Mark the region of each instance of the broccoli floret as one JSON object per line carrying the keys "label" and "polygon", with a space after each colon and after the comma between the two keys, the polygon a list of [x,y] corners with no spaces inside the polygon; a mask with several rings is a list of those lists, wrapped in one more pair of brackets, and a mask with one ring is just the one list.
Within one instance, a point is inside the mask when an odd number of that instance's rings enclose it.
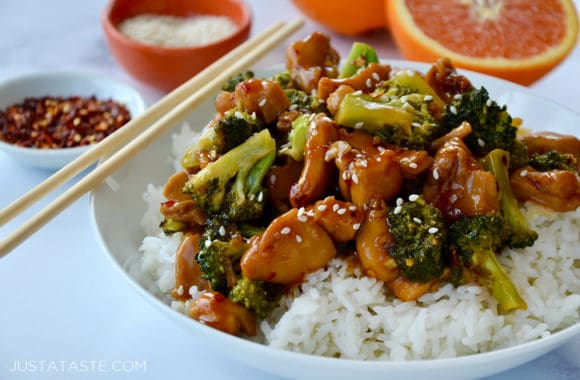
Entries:
{"label": "broccoli floret", "polygon": [[231,290],[228,298],[233,301],[242,305],[248,309],[253,310],[259,318],[265,318],[276,305],[276,301],[281,294],[281,289],[279,285],[267,283],[262,281],[254,281],[242,276]]}
{"label": "broccoli floret", "polygon": [[184,192],[191,194],[195,203],[211,216],[218,215],[227,220],[238,222],[250,220],[260,216],[266,200],[265,189],[262,184],[263,179],[276,157],[276,144],[268,129],[264,129],[249,138],[243,143],[232,149],[214,161],[192,176],[184,186]]}
{"label": "broccoli floret", "polygon": [[187,223],[186,223],[171,219],[165,219],[160,223],[159,227],[163,230],[164,233],[169,235],[174,233],[183,231],[187,226]]}
{"label": "broccoli floret", "polygon": [[315,96],[309,95],[305,92],[301,90],[295,89],[285,89],[284,91],[288,98],[291,104],[290,108],[303,112],[314,113],[326,112],[326,108],[324,103],[320,102],[319,98]]}
{"label": "broccoli floret", "polygon": [[191,169],[198,168],[200,163],[198,158],[199,152],[211,152],[214,154],[223,154],[246,141],[249,137],[263,129],[263,125],[255,116],[243,111],[232,110],[228,111],[214,124],[208,128],[195,144],[186,150],[181,161],[182,166],[187,169]]}
{"label": "broccoli floret", "polygon": [[307,137],[307,133],[310,122],[310,114],[303,114],[292,122],[292,128],[288,135],[288,142],[280,147],[280,154],[289,156],[296,161],[303,161],[304,157],[304,153]]}
{"label": "broccoli floret", "polygon": [[394,258],[403,275],[411,281],[424,282],[438,278],[443,274],[444,264],[443,254],[445,247],[446,233],[443,216],[440,210],[427,204],[423,198],[415,195],[411,197],[411,201],[399,204],[394,208],[390,209],[388,215],[388,222],[390,231],[395,241],[389,251],[390,255]]}
{"label": "broccoli floret", "polygon": [[510,166],[510,157],[509,153],[501,149],[495,149],[488,153],[481,161],[482,165],[484,169],[491,172],[494,176],[498,185],[500,200],[500,211],[505,221],[508,232],[506,242],[509,247],[516,248],[522,248],[532,246],[538,237],[537,233],[529,227],[527,221],[522,213],[517,200],[513,194],[510,187],[508,169]]}
{"label": "broccoli floret", "polygon": [[237,84],[242,82],[248,79],[254,78],[254,74],[252,70],[247,70],[237,75],[230,78],[228,80],[222,87],[223,92],[224,91],[232,92],[234,91]]}
{"label": "broccoli floret", "polygon": [[289,89],[294,87],[294,84],[292,80],[291,73],[288,71],[284,71],[276,74],[270,79],[278,83],[283,90]]}
{"label": "broccoli floret", "polygon": [[392,97],[385,96],[376,98],[369,95],[349,93],[342,100],[335,118],[340,125],[363,130],[380,137],[386,143],[416,149],[427,149],[432,141],[445,133],[441,126],[429,111],[428,104],[430,95],[418,94],[418,93],[406,95],[399,97]]}
{"label": "broccoli floret", "polygon": [[352,76],[356,74],[359,69],[366,67],[371,63],[379,62],[377,53],[371,46],[365,43],[359,42],[354,42],[351,48],[351,50],[339,74],[339,78],[347,78]]}
{"label": "broccoli floret", "polygon": [[501,107],[489,97],[488,91],[483,87],[479,89],[473,89],[454,100],[448,105],[443,121],[447,128],[452,129],[460,125],[462,122],[466,121],[472,126],[472,131],[464,140],[471,151],[476,157],[482,157],[491,151],[498,148],[514,153],[514,164],[516,164],[516,157],[519,164],[519,155],[525,155],[525,146],[519,145],[516,141],[517,128],[512,124],[512,118],[508,112],[506,106]]}
{"label": "broccoli floret", "polygon": [[200,266],[202,277],[210,283],[213,290],[223,292],[235,285],[237,272],[239,274],[239,261],[248,246],[245,240],[234,225],[217,218],[211,218],[206,222],[204,232],[201,236],[199,250],[195,257]]}
{"label": "broccoli floret", "polygon": [[550,151],[545,153],[532,155],[528,164],[537,170],[542,171],[547,171],[556,169],[561,170],[565,170],[569,171],[576,172],[577,163],[577,159],[575,155],[570,153],[562,153],[555,151]]}
{"label": "broccoli floret", "polygon": [[517,309],[526,309],[527,305],[518,292],[505,270],[497,260],[496,253],[503,243],[505,231],[503,218],[497,214],[468,217],[463,217],[449,227],[448,234],[451,246],[458,250],[462,266],[475,274],[482,285],[488,288],[493,296],[498,302],[500,310],[507,312]]}

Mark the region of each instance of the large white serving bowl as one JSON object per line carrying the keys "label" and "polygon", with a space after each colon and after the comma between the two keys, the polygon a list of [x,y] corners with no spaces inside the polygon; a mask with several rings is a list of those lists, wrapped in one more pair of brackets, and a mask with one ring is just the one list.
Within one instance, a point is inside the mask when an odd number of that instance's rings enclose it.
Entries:
{"label": "large white serving bowl", "polygon": [[[59,71],[57,72],[46,72],[29,74],[10,79],[0,84],[0,109],[4,110],[10,105],[22,102],[25,98],[30,97],[58,96],[63,97],[76,96],[89,97],[93,95],[100,100],[112,99],[125,105],[130,112],[133,119],[143,113],[146,107],[144,100],[137,91],[125,83],[100,75],[70,71]],[[89,149],[90,145],[86,146],[54,149],[44,149],[19,147],[0,140],[0,150],[14,159],[28,166],[50,169],[59,169]]]}
{"label": "large white serving bowl", "polygon": [[[129,259],[136,256],[144,235],[139,224],[145,210],[145,203],[138,195],[144,193],[148,184],[163,185],[173,171],[169,158],[171,150],[171,136],[167,135],[142,152],[114,174],[112,178],[120,187],[102,184],[92,192],[91,201],[94,225],[104,250],[121,273],[134,287],[136,292],[147,299],[167,316],[167,323],[178,324],[184,327],[186,334],[194,335],[199,344],[214,350],[220,356],[226,355],[232,360],[241,360],[254,367],[285,378],[300,379],[414,379],[425,378],[430,380],[441,379],[445,380],[479,378],[497,373],[530,361],[563,344],[580,333],[580,322],[563,330],[541,339],[513,347],[480,354],[456,358],[410,361],[373,362],[319,357],[279,350],[226,334],[203,325],[173,310],[130,276],[126,264]],[[507,104],[511,115],[525,118],[525,126],[534,130],[549,130],[569,134],[576,134],[580,121],[579,115],[521,86],[505,81],[474,73],[466,73],[475,86],[485,86],[493,99],[497,100],[499,104]],[[213,101],[209,101],[191,113],[187,120],[192,126],[201,129],[214,114]],[[394,67],[413,68],[425,72],[429,66],[425,64],[391,61]],[[267,75],[278,71],[273,70],[257,74]]]}

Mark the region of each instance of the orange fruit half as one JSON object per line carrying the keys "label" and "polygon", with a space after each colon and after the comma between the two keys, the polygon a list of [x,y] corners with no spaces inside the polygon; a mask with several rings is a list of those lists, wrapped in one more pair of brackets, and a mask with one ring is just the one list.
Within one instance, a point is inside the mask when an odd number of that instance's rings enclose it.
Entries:
{"label": "orange fruit half", "polygon": [[415,0],[386,0],[386,11],[392,35],[398,47],[406,59],[431,62],[440,57],[449,57],[455,66],[481,72],[513,81],[525,85],[533,83],[553,68],[567,56],[575,46],[578,36],[578,16],[571,0],[439,0],[435,1]]}
{"label": "orange fruit half", "polygon": [[386,20],[384,6],[384,0],[366,0],[355,2],[351,0],[293,0],[294,5],[303,13],[310,18],[334,32],[352,36],[361,34],[372,30],[386,27]]}

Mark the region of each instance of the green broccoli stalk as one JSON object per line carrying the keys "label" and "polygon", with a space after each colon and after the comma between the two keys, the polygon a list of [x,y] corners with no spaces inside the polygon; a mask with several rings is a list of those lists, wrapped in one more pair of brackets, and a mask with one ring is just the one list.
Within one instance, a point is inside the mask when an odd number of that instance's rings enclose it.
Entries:
{"label": "green broccoli stalk", "polygon": [[199,167],[198,153],[202,152],[213,152],[213,154],[223,154],[246,141],[249,137],[263,129],[263,125],[255,116],[243,111],[238,111],[234,109],[228,111],[213,125],[208,127],[196,143],[185,151],[181,161],[182,166],[187,169],[194,169]]}
{"label": "green broccoli stalk", "polygon": [[270,80],[277,82],[283,90],[289,89],[294,87],[294,82],[293,84],[291,73],[288,71],[284,71],[278,73],[273,76]]}
{"label": "green broccoli stalk", "polygon": [[509,233],[506,239],[507,245],[512,248],[522,248],[532,246],[538,237],[537,233],[529,227],[527,221],[522,213],[517,200],[513,194],[510,186],[508,169],[510,166],[510,157],[509,153],[501,149],[494,149],[481,159],[481,163],[485,170],[491,172],[494,176],[498,185],[500,201],[500,208],[501,214],[505,221]]}
{"label": "green broccoli stalk", "polygon": [[371,63],[379,62],[377,53],[371,46],[365,43],[359,42],[354,42],[351,48],[351,50],[339,74],[339,78],[347,78],[352,76],[356,74],[359,69],[366,67]]}
{"label": "green broccoli stalk", "polygon": [[192,176],[184,186],[184,192],[191,194],[196,204],[211,216],[219,215],[225,219],[237,222],[251,220],[261,215],[266,198],[262,184],[263,178],[274,161],[276,154],[276,145],[267,128],[250,137],[243,143],[232,149],[214,161]]}
{"label": "green broccoli stalk", "polygon": [[223,292],[235,285],[236,276],[239,271],[239,261],[246,250],[248,245],[234,225],[223,221],[218,218],[211,218],[206,222],[204,232],[201,237],[200,242],[200,249],[195,258],[199,264],[202,273],[202,277],[210,283],[213,290]]}
{"label": "green broccoli stalk", "polygon": [[368,95],[354,93],[350,93],[345,95],[339,106],[335,119],[342,126],[363,130],[380,137],[385,143],[407,147],[413,149],[426,149],[434,139],[441,136],[444,132],[439,124],[430,113],[427,105],[429,95],[417,94],[411,94],[387,99],[375,98]]}
{"label": "green broccoli stalk", "polygon": [[447,110],[443,123],[450,129],[457,127],[465,120],[472,126],[472,131],[464,140],[472,153],[477,157],[482,157],[493,150],[498,148],[509,152],[512,156],[512,167],[519,167],[525,164],[528,160],[527,150],[523,144],[516,139],[517,129],[512,123],[512,118],[508,112],[506,106],[501,107],[490,98],[486,89],[482,86],[480,90],[474,89],[453,100],[451,104],[447,106]]}
{"label": "green broccoli stalk", "polygon": [[252,70],[247,70],[237,75],[230,78],[228,80],[222,87],[222,91],[232,92],[234,91],[237,84],[242,82],[248,79],[254,78],[254,74]]}
{"label": "green broccoli stalk", "polygon": [[577,159],[575,155],[570,153],[563,153],[556,151],[549,151],[544,153],[533,154],[530,159],[529,164],[531,166],[535,169],[541,171],[547,171],[556,169],[559,170],[565,170],[577,173]]}
{"label": "green broccoli stalk", "polygon": [[304,153],[307,137],[307,133],[310,122],[310,118],[311,114],[303,114],[292,122],[292,128],[288,135],[288,142],[282,146],[279,152],[280,154],[289,156],[296,161],[304,161]]}
{"label": "green broccoli stalk", "polygon": [[238,303],[251,310],[254,311],[259,318],[265,318],[275,306],[277,300],[281,294],[279,286],[261,281],[254,281],[242,276],[237,282],[234,287],[230,290],[228,298],[232,301]]}
{"label": "green broccoli stalk", "polygon": [[402,203],[398,201],[398,206],[389,210],[388,219],[389,229],[395,240],[389,251],[401,272],[407,279],[417,282],[426,282],[438,278],[443,274],[444,264],[443,253],[445,248],[446,234],[443,215],[440,210],[427,204],[421,196],[412,195],[409,202]]}
{"label": "green broccoli stalk", "polygon": [[508,312],[517,309],[527,309],[526,303],[520,295],[505,270],[497,260],[496,252],[502,245],[505,231],[503,218],[499,214],[468,217],[464,217],[451,225],[448,231],[449,240],[451,245],[458,250],[462,266],[477,275],[479,282],[486,287],[497,301],[501,311]]}

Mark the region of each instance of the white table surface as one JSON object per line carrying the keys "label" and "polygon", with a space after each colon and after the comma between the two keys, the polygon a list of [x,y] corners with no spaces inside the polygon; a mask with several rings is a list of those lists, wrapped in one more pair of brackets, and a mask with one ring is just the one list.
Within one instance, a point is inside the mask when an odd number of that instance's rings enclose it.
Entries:
{"label": "white table surface", "polygon": [[[0,379],[89,378],[138,378],[273,379],[269,375],[237,363],[224,362],[218,353],[207,352],[180,328],[169,323],[165,316],[135,293],[131,285],[114,269],[97,241],[90,218],[88,196],[84,196],[0,262]],[[57,69],[74,69],[108,75],[131,84],[141,92],[150,105],[164,95],[133,80],[116,64],[107,50],[99,22],[105,0],[0,0],[0,81],[23,73]],[[580,335],[565,346],[530,363],[510,371],[496,375],[492,379],[580,379]],[[530,87],[535,91],[580,112],[580,46],[552,73]],[[20,195],[49,176],[50,172],[19,165],[4,154],[0,154],[0,208],[4,207]],[[292,18],[300,15],[289,0],[252,2],[254,17],[253,35],[275,20]],[[376,47],[382,58],[402,58],[385,32],[364,38]],[[56,196],[62,188],[31,210],[0,229],[0,239]],[[333,36],[333,43],[344,57],[352,44],[352,38]],[[284,47],[279,47],[258,64],[267,65],[281,62]],[[296,37],[303,37],[321,27],[309,21]]]}

